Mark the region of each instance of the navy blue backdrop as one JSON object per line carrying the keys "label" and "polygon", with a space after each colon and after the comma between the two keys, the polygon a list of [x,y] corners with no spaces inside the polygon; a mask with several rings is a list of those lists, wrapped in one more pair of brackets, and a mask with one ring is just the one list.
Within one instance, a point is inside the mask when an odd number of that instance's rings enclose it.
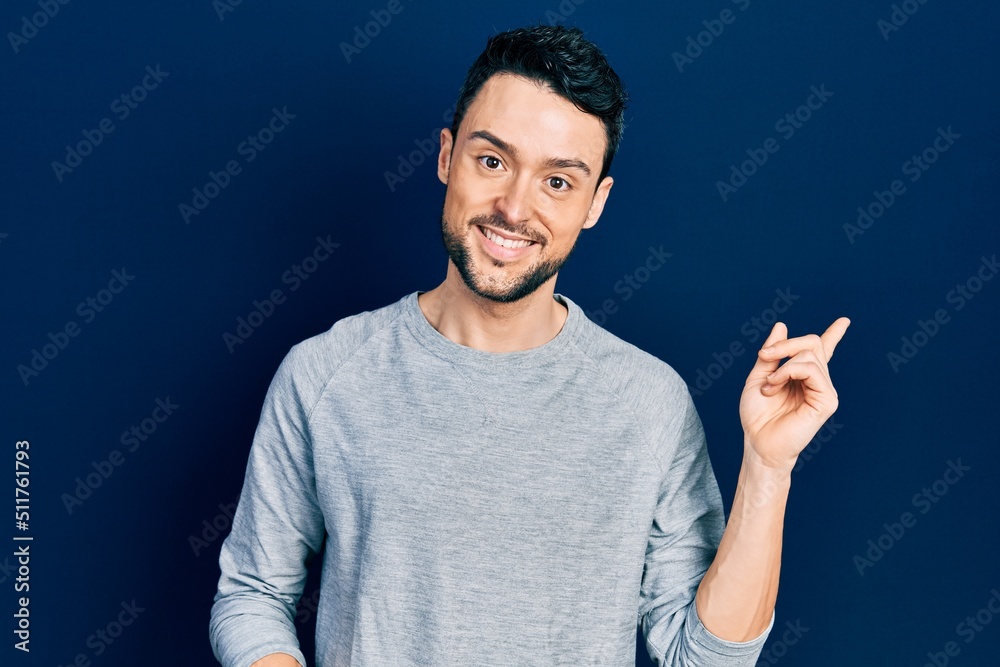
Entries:
{"label": "navy blue backdrop", "polygon": [[[494,31],[540,22],[578,25],[605,50],[633,97],[609,205],[597,227],[585,232],[557,286],[607,329],[672,364],[692,386],[728,508],[741,459],[738,396],[763,332],[779,316],[794,335],[821,330],[840,314],[854,320],[831,365],[842,406],[802,457],[791,491],[777,617],[762,665],[1000,665],[1000,570],[997,566],[997,316],[1000,293],[996,204],[998,5],[925,0],[768,3],[752,0],[634,4],[596,0],[524,0],[486,5],[400,0],[346,3],[215,0],[133,3],[8,0],[0,10],[3,156],[0,266],[3,288],[0,461],[8,518],[0,523],[0,661],[5,665],[211,665],[207,618],[218,576],[218,561],[267,385],[288,347],[347,316],[439,284],[447,264],[438,229],[442,195],[431,159],[465,70]],[[297,619],[304,644],[310,648],[317,582],[312,579]],[[650,664],[640,641],[637,665]]]}

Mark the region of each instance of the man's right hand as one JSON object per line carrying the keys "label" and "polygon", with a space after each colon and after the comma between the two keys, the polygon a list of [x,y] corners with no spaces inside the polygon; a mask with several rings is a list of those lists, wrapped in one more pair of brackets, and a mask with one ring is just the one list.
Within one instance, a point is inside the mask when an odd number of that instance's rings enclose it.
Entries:
{"label": "man's right hand", "polygon": [[284,653],[275,653],[264,657],[251,665],[251,667],[302,667],[294,657]]}

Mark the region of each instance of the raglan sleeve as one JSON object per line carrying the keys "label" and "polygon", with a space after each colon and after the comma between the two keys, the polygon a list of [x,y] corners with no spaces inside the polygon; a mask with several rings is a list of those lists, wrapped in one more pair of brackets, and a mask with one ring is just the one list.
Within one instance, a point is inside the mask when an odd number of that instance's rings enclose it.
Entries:
{"label": "raglan sleeve", "polygon": [[324,521],[318,501],[308,420],[317,392],[311,374],[313,365],[298,344],[283,360],[268,389],[251,448],[243,486],[230,534],[222,546],[220,557],[221,576],[210,617],[210,640],[216,657],[224,667],[247,667],[257,660],[272,653],[288,653],[305,666],[294,626],[295,610],[306,581],[308,563],[319,550],[325,534]]}
{"label": "raglan sleeve", "polygon": [[698,616],[695,601],[696,590],[714,558],[725,527],[722,499],[709,458],[704,430],[688,389],[681,380],[670,392],[669,404],[680,406],[675,419],[660,420],[662,430],[657,435],[665,453],[661,460],[663,469],[661,485],[648,540],[640,596],[640,622],[649,654],[657,666],[753,667],[774,622],[773,613],[770,625],[761,635],[746,642],[726,641],[709,632]]}

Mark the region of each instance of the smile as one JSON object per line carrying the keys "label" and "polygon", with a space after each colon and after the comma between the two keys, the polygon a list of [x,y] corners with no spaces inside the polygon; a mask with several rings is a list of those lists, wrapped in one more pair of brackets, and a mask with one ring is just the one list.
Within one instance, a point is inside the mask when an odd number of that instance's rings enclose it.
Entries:
{"label": "smile", "polygon": [[531,252],[538,243],[527,239],[511,238],[504,236],[492,229],[476,225],[485,251],[497,260],[508,261],[518,259]]}
{"label": "smile", "polygon": [[494,243],[505,248],[512,249],[522,248],[534,244],[534,241],[506,237],[499,234],[491,229],[483,227],[478,227],[485,237]]}

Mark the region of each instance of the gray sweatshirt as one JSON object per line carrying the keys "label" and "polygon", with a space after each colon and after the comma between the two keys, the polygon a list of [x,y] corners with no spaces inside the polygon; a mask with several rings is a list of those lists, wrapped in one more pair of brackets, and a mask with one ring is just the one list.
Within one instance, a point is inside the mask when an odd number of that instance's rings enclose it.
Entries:
{"label": "gray sweatshirt", "polygon": [[305,664],[294,627],[295,608],[306,581],[306,562],[325,544],[316,634],[317,662],[321,667],[517,665],[634,666],[637,623],[642,625],[648,651],[658,665],[752,667],[770,629],[748,642],[727,642],[709,633],[697,615],[693,596],[714,556],[724,528],[722,501],[707,453],[704,432],[685,383],[670,366],[595,325],[568,297],[554,297],[570,311],[562,331],[548,343],[522,352],[491,353],[456,344],[436,331],[423,315],[414,291],[391,305],[343,319],[326,332],[293,346],[280,366],[266,395],[233,525],[220,555],[221,577],[211,616],[210,635],[215,655],[225,667],[245,667],[267,654],[284,651]]}

